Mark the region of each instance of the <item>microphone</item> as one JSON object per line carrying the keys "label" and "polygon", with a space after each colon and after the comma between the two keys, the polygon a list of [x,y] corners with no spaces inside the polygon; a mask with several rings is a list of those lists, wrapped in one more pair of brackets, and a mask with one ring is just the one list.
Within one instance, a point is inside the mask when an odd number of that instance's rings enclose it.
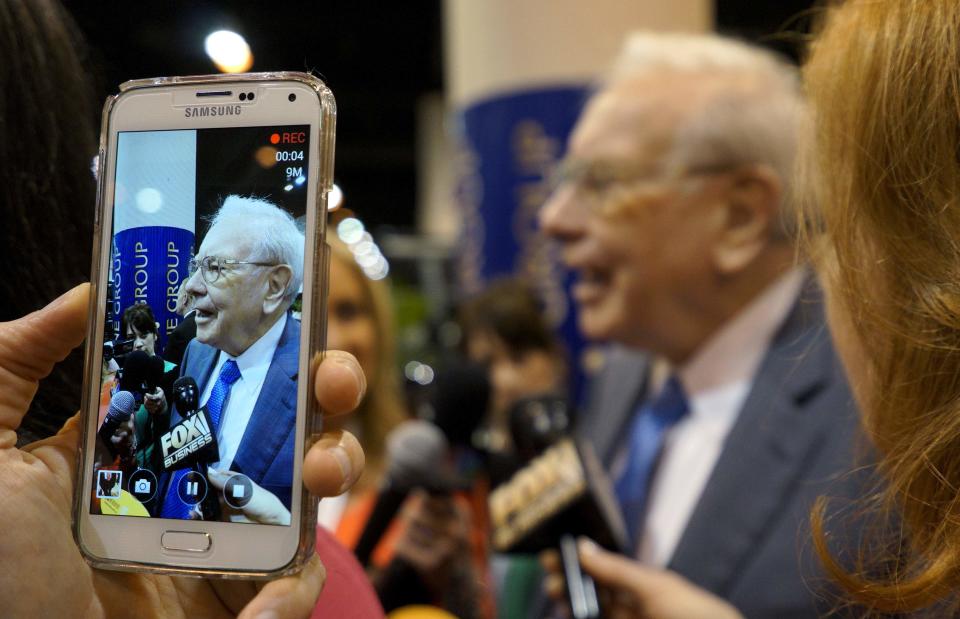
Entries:
{"label": "microphone", "polygon": [[128,421],[130,417],[134,412],[136,407],[135,399],[132,393],[120,390],[114,393],[110,401],[104,424],[111,423],[115,425]]}
{"label": "microphone", "polygon": [[175,405],[181,420],[158,438],[156,448],[161,456],[164,470],[168,471],[186,468],[202,462],[209,463],[219,459],[219,452],[214,429],[206,409],[198,407],[199,393],[198,385],[193,377],[183,376],[174,382],[172,391]]}
{"label": "microphone", "polygon": [[558,395],[549,394],[523,398],[514,403],[508,414],[509,429],[517,453],[524,462],[528,462],[568,434],[570,430],[573,413],[568,399]]}
{"label": "microphone", "polygon": [[602,614],[592,578],[582,572],[576,547],[576,535],[588,535],[605,548],[622,553],[628,548],[628,535],[612,486],[590,444],[564,435],[569,425],[570,407],[561,398],[541,397],[519,402],[511,412],[510,421],[514,442],[527,453],[540,452],[508,481],[494,489],[489,498],[493,546],[499,552],[536,553],[549,548],[558,548],[566,581],[567,596],[574,619],[598,619]]}
{"label": "microphone", "polygon": [[172,390],[174,405],[182,417],[190,416],[196,413],[199,407],[199,388],[194,378],[187,376],[183,376],[174,381]]}
{"label": "microphone", "polygon": [[159,357],[150,355],[143,351],[133,351],[127,357],[120,375],[120,390],[131,392],[137,400],[138,403],[142,403],[144,394],[153,392],[163,379],[164,367],[163,360]]}
{"label": "microphone", "polygon": [[442,431],[432,423],[421,420],[408,420],[397,426],[387,437],[386,444],[388,467],[384,482],[378,494],[377,500],[354,551],[359,563],[367,565],[372,553],[408,495],[415,488],[422,488],[430,492],[439,494],[452,492],[462,487],[451,471],[447,460],[449,445]]}
{"label": "microphone", "polygon": [[428,403],[421,410],[421,416],[435,425],[442,431],[451,445],[458,446],[469,446],[474,433],[486,415],[491,395],[491,388],[488,369],[483,365],[462,361],[452,363],[438,371],[434,383],[434,388]]}
{"label": "microphone", "polygon": [[123,390],[114,392],[111,398],[106,416],[97,433],[100,439],[114,457],[118,448],[110,440],[122,423],[128,422],[137,407],[136,400],[132,393]]}

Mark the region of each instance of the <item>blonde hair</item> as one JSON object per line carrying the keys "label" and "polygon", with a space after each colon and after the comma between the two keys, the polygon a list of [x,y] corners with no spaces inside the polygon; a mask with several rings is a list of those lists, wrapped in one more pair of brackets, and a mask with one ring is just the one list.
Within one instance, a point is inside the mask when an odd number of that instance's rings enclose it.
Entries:
{"label": "blonde hair", "polygon": [[407,417],[404,407],[399,374],[396,364],[396,347],[392,304],[385,280],[372,280],[364,274],[348,247],[332,234],[327,239],[331,247],[331,259],[340,261],[360,283],[364,298],[372,314],[375,328],[376,345],[375,356],[376,370],[368,385],[367,393],[354,415],[360,425],[362,441],[366,458],[365,472],[354,489],[362,490],[378,483],[384,472],[386,451],[385,442],[389,432]]}
{"label": "blonde hair", "polygon": [[936,606],[938,614],[953,606],[952,594],[960,589],[960,162],[960,4],[955,0],[903,0],[884,2],[859,0],[829,9],[804,72],[815,119],[805,173],[812,191],[805,210],[806,239],[838,315],[845,317],[854,346],[863,384],[856,385],[865,425],[880,451],[879,470],[887,483],[876,515],[904,531],[890,546],[872,540],[881,553],[871,561],[870,548],[862,548],[856,565],[846,565],[826,543],[823,500],[812,514],[816,546],[826,566],[856,601],[882,613],[912,611]]}

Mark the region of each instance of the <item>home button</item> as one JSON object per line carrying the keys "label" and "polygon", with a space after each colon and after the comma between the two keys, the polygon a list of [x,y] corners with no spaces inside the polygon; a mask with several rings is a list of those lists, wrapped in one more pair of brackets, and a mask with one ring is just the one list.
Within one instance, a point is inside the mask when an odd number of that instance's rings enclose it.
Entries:
{"label": "home button", "polygon": [[209,550],[212,544],[211,536],[207,533],[201,532],[167,531],[161,535],[161,546],[166,550],[170,551],[193,552],[205,552]]}

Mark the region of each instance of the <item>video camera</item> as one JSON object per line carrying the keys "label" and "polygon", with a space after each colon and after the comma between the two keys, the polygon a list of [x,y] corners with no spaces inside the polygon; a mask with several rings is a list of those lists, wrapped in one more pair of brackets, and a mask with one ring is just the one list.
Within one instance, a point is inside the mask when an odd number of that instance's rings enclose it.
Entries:
{"label": "video camera", "polygon": [[134,350],[134,339],[119,339],[105,340],[103,344],[103,358],[105,363],[111,360],[116,360],[118,366],[123,367],[126,357]]}

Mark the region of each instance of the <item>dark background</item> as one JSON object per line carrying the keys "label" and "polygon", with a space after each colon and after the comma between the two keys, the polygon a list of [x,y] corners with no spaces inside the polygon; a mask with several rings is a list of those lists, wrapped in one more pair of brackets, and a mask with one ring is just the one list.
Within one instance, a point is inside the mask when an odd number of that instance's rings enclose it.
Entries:
{"label": "dark background", "polygon": [[[227,27],[243,34],[254,52],[253,71],[278,70],[313,70],[323,76],[338,100],[338,116],[335,181],[344,188],[348,207],[358,212],[371,227],[411,228],[415,220],[416,189],[415,122],[417,101],[425,94],[443,91],[442,26],[441,1],[381,2],[338,0],[315,1],[293,0],[212,2],[176,0],[149,2],[68,0],[64,3],[77,21],[91,49],[98,94],[103,98],[117,90],[118,83],[134,78],[217,72],[202,48],[207,33]],[[716,0],[717,29],[794,53],[798,37],[782,32],[804,28],[807,19],[795,20],[813,4],[813,0]]]}
{"label": "dark background", "polygon": [[[270,146],[269,137],[272,133],[301,131],[309,133],[309,125],[276,126],[241,128],[210,128],[197,130],[196,219],[194,250],[198,250],[209,226],[209,222],[219,209],[223,199],[232,194],[257,197],[266,200],[287,211],[296,219],[306,213],[307,182],[299,186],[286,178],[286,167],[303,168],[305,176],[309,163],[306,159],[293,162],[278,162],[266,169],[256,161],[256,152],[261,148]],[[309,152],[309,145],[304,143],[303,148],[276,147],[286,151],[298,150]],[[294,186],[290,191],[283,191],[288,183]]]}

